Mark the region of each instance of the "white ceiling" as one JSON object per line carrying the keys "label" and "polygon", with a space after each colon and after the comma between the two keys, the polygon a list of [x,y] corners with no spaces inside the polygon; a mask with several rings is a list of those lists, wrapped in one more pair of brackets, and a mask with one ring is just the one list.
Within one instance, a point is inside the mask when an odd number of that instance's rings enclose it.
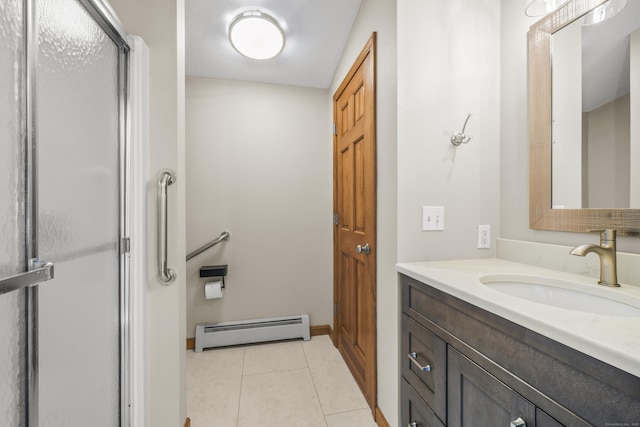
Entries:
{"label": "white ceiling", "polygon": [[[185,14],[186,36],[186,75],[194,76],[251,81],[320,88],[328,88],[348,37],[360,4],[362,0],[187,0]],[[268,13],[280,22],[286,35],[286,43],[281,55],[269,60],[252,60],[241,55],[233,49],[228,40],[227,29],[231,20],[242,10],[257,9]]]}

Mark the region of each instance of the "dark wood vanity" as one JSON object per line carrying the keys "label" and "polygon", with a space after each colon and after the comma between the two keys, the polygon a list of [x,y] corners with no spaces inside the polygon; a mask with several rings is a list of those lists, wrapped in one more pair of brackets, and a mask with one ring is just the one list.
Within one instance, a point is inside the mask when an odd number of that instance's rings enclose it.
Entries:
{"label": "dark wood vanity", "polygon": [[640,378],[459,299],[418,280],[399,274],[402,295],[401,370],[401,427],[452,427],[467,426],[478,427],[525,426],[529,427],[594,426],[640,426]]}

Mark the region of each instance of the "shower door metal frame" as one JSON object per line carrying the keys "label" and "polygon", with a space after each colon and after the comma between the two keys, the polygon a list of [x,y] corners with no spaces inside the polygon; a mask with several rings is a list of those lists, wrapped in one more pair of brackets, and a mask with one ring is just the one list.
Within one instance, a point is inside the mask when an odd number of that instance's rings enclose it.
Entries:
{"label": "shower door metal frame", "polygon": [[[100,0],[77,0],[88,12],[116,45],[118,49],[118,134],[119,172],[119,252],[120,256],[119,269],[119,308],[120,326],[119,351],[120,359],[119,374],[120,382],[119,387],[120,403],[119,427],[129,427],[131,423],[131,391],[130,329],[129,216],[130,210],[128,201],[129,165],[130,152],[129,141],[129,101],[128,97],[130,45],[127,40],[128,35],[108,4]],[[23,111],[24,119],[25,185],[25,238],[24,242],[26,264],[38,256],[37,233],[37,184],[38,180],[37,161],[36,72],[38,47],[38,33],[36,13],[36,0],[23,0],[24,20],[24,54],[23,64],[25,72],[24,106]],[[25,308],[27,343],[26,375],[27,379],[26,396],[26,427],[39,427],[38,348],[38,285],[25,288]],[[25,271],[29,270],[29,265],[24,265]]]}

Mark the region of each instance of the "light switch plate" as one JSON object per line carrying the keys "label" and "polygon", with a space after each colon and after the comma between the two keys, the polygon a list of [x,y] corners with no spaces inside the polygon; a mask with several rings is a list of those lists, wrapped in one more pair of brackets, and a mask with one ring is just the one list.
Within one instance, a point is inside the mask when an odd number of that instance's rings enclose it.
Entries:
{"label": "light switch plate", "polygon": [[444,214],[444,206],[422,206],[422,231],[431,231],[444,230],[445,221]]}

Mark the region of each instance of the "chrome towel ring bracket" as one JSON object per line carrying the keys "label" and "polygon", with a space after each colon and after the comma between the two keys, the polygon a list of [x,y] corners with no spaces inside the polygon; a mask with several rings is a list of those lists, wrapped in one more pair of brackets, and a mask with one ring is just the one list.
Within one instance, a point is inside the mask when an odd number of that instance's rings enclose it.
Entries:
{"label": "chrome towel ring bracket", "polygon": [[167,236],[168,232],[167,227],[167,212],[168,208],[167,191],[168,186],[176,182],[176,173],[167,169],[161,171],[158,175],[158,185],[157,216],[158,264],[158,279],[161,284],[168,285],[172,284],[176,279],[176,272],[167,266],[167,253],[168,247]]}

